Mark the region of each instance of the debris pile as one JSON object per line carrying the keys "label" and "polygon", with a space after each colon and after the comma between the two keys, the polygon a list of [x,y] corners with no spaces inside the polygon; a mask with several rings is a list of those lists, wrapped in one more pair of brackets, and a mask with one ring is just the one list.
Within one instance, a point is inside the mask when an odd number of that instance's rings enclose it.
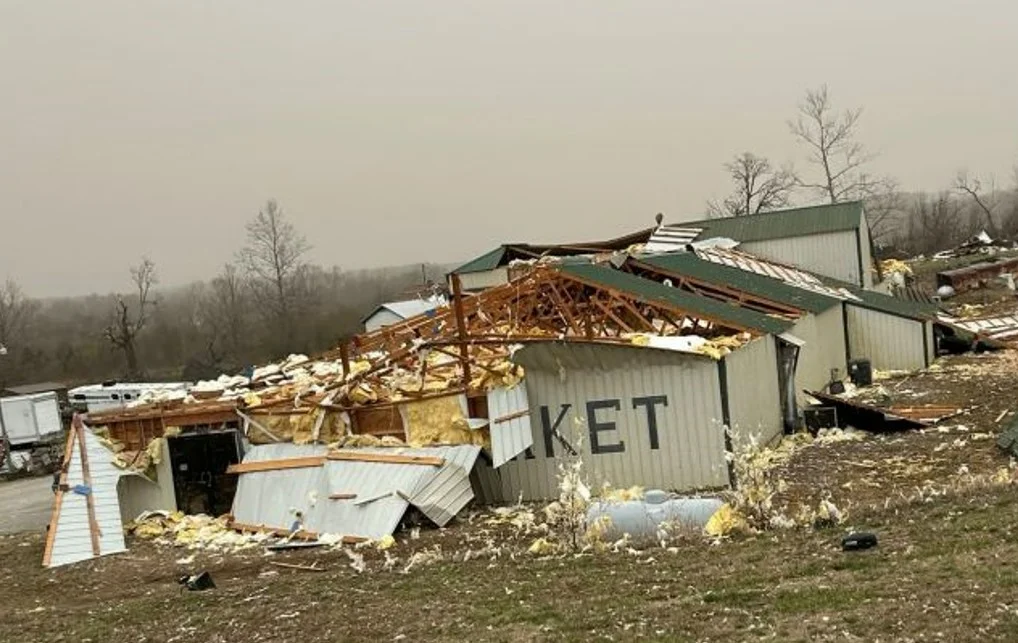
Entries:
{"label": "debris pile", "polygon": [[203,514],[195,515],[186,515],[181,512],[146,512],[133,521],[125,525],[125,532],[143,540],[152,540],[159,544],[183,547],[190,549],[226,552],[235,552],[250,549],[264,544],[274,536],[268,532],[242,533],[231,528],[228,515],[215,518]]}

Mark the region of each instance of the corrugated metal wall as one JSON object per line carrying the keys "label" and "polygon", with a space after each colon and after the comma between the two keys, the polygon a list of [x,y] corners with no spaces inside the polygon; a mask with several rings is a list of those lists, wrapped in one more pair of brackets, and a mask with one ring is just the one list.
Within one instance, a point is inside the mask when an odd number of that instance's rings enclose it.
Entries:
{"label": "corrugated metal wall", "polygon": [[489,271],[460,274],[461,289],[468,291],[473,291],[482,290],[504,284],[508,282],[508,267],[502,267]]}
{"label": "corrugated metal wall", "polygon": [[776,343],[774,336],[768,335],[753,341],[725,357],[730,418],[734,435],[743,438],[754,435],[763,443],[767,443],[783,433]]}
{"label": "corrugated metal wall", "polygon": [[[556,428],[566,442],[582,455],[585,478],[596,486],[606,482],[614,486],[640,485],[668,489],[725,486],[727,481],[718,362],[702,357],[653,349],[575,344],[539,344],[520,350],[515,359],[525,367],[534,443],[529,459],[525,454],[499,468],[504,498],[515,499],[522,493],[524,500],[557,498],[556,459],[567,447],[545,430]],[[592,428],[598,442],[592,440]]]}
{"label": "corrugated metal wall", "polygon": [[838,369],[840,377],[846,377],[847,369],[842,306],[839,304],[817,315],[807,314],[788,332],[804,341],[806,345],[801,349],[796,374],[796,394],[800,405],[806,402],[802,389],[818,390],[830,381],[831,369]]}
{"label": "corrugated metal wall", "polygon": [[926,336],[927,366],[933,363],[936,358],[936,343],[933,323],[932,321],[924,322],[924,329]]}
{"label": "corrugated metal wall", "polygon": [[792,264],[807,270],[855,284],[860,284],[860,273],[856,235],[855,230],[745,243],[740,245],[739,250],[777,261]]}
{"label": "corrugated metal wall", "polygon": [[874,369],[885,370],[912,370],[924,368],[926,364],[924,344],[925,327],[922,322],[892,315],[848,304],[846,308],[850,354],[851,358],[869,358]]}
{"label": "corrugated metal wall", "polygon": [[863,288],[869,288],[873,287],[876,273],[874,269],[871,248],[871,240],[868,221],[863,213],[862,223],[860,230],[860,247],[862,255],[863,279],[864,279]]}
{"label": "corrugated metal wall", "polygon": [[[117,494],[117,484],[121,473],[112,463],[112,453],[103,446],[89,429],[84,430],[95,516],[99,531],[99,549],[101,556],[126,550]],[[62,565],[93,558],[86,496],[69,491],[63,494],[52,547],[50,566]],[[66,481],[69,488],[84,484],[79,445],[76,440],[72,450]]]}

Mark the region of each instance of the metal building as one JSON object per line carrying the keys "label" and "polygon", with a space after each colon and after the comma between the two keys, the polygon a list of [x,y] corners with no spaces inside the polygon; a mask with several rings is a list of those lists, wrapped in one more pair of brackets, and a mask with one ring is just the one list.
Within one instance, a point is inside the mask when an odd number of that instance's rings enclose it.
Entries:
{"label": "metal building", "polygon": [[684,228],[703,228],[696,240],[724,237],[740,242],[740,249],[753,255],[790,264],[815,273],[867,288],[874,286],[872,243],[862,202],[841,203],[790,209],[738,217],[710,219],[677,224]]}
{"label": "metal building", "polygon": [[514,277],[512,263],[548,257],[588,255],[626,250],[635,244],[645,244],[646,252],[663,252],[684,250],[687,243],[722,237],[739,242],[741,250],[760,257],[797,266],[802,269],[868,289],[875,284],[871,237],[862,202],[847,202],[775,211],[747,216],[701,220],[660,226],[605,242],[554,245],[506,244],[486,253],[453,270],[459,276],[464,290],[474,291],[501,285]]}
{"label": "metal building", "polygon": [[764,335],[719,360],[704,355],[650,348],[577,343],[542,343],[522,348],[513,359],[525,367],[533,445],[531,450],[498,468],[502,499],[549,500],[559,496],[556,472],[561,454],[579,454],[584,464],[584,477],[596,485],[628,486],[635,485],[681,490],[725,487],[730,483],[726,452],[726,426],[734,426],[738,436],[758,435],[760,440],[770,441],[782,433],[782,396],[778,357],[782,342],[775,335]]}

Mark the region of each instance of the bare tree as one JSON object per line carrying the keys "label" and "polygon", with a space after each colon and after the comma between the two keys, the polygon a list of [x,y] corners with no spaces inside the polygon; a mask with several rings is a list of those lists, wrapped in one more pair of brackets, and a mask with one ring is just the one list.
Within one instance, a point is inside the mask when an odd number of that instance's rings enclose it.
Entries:
{"label": "bare tree", "polygon": [[908,247],[914,253],[933,253],[953,246],[963,240],[967,232],[964,224],[961,203],[949,192],[945,191],[933,197],[925,194],[918,196],[910,208],[910,225]]}
{"label": "bare tree", "polygon": [[111,322],[104,330],[104,337],[112,344],[114,348],[123,352],[127,368],[127,375],[134,379],[141,375],[135,339],[148,323],[151,309],[156,303],[151,297],[151,287],[158,282],[154,264],[148,257],[144,257],[139,265],[130,268],[131,279],[134,284],[137,308],[133,310],[129,302],[121,295],[117,294]]}
{"label": "bare tree", "polygon": [[870,227],[871,237],[875,243],[880,243],[885,241],[894,234],[898,226],[900,215],[904,213],[908,207],[905,197],[899,189],[896,181],[888,177],[883,179],[881,185],[870,194],[864,197],[866,217]]}
{"label": "bare tree", "polygon": [[962,170],[957,173],[955,184],[955,189],[968,197],[978,211],[980,217],[984,220],[987,232],[993,236],[997,235],[999,227],[994,217],[997,210],[1001,203],[1000,196],[996,188],[995,182],[991,176],[989,187],[985,190],[981,180],[977,177],[970,177],[966,170]]}
{"label": "bare tree", "polygon": [[749,152],[745,152],[723,165],[734,185],[734,191],[721,201],[710,201],[707,205],[710,216],[717,217],[741,216],[763,212],[788,206],[799,179],[791,167],[774,168],[768,159]]}
{"label": "bare tree", "polygon": [[789,127],[793,135],[809,149],[809,162],[820,170],[820,177],[812,182],[802,182],[800,186],[820,193],[827,202],[836,203],[851,200],[862,200],[893,189],[893,182],[885,178],[875,177],[865,171],[865,166],[875,158],[856,139],[857,128],[863,108],[848,109],[839,113],[832,106],[827,87],[823,85],[819,89],[807,91],[804,101],[799,105],[799,114],[795,121],[789,121]]}
{"label": "bare tree", "polygon": [[39,308],[38,302],[28,298],[17,283],[11,279],[7,279],[0,287],[0,386],[6,386],[8,379],[7,375],[12,365],[12,361],[20,351],[22,343],[31,324]]}
{"label": "bare tree", "polygon": [[236,266],[231,263],[227,263],[220,274],[211,281],[210,288],[203,293],[200,299],[200,315],[207,328],[206,336],[209,337],[207,348],[210,358],[216,358],[218,346],[220,361],[229,358],[237,360],[244,354],[246,345],[245,335],[247,331],[248,299],[244,282]]}
{"label": "bare tree", "polygon": [[298,303],[298,294],[301,287],[300,280],[305,271],[304,257],[311,246],[286,218],[284,213],[275,200],[270,199],[256,217],[247,226],[247,244],[240,252],[238,258],[250,278],[253,292],[262,306],[266,307],[276,323],[275,329],[282,341],[291,336],[293,330],[294,308]]}

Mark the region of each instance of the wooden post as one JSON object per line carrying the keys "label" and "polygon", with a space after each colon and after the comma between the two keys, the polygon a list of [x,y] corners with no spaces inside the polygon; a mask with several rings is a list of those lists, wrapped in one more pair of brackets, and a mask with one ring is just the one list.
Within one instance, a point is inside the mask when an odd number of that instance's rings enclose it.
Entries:
{"label": "wooden post", "polygon": [[453,292],[454,298],[453,302],[457,325],[458,338],[460,342],[460,357],[463,374],[463,381],[464,387],[469,388],[471,379],[470,375],[469,352],[467,341],[467,332],[463,307],[461,282],[459,274],[453,273],[452,278]]}
{"label": "wooden post", "polygon": [[342,372],[344,380],[348,377],[350,371],[349,358],[349,349],[345,340],[340,343],[340,353],[342,365]]}
{"label": "wooden post", "polygon": [[87,452],[87,448],[83,424],[79,420],[73,429],[76,433],[77,442],[80,449],[81,469],[83,481],[88,490],[86,497],[86,505],[92,551],[94,556],[100,556],[99,526],[97,522],[94,499],[94,493]]}

